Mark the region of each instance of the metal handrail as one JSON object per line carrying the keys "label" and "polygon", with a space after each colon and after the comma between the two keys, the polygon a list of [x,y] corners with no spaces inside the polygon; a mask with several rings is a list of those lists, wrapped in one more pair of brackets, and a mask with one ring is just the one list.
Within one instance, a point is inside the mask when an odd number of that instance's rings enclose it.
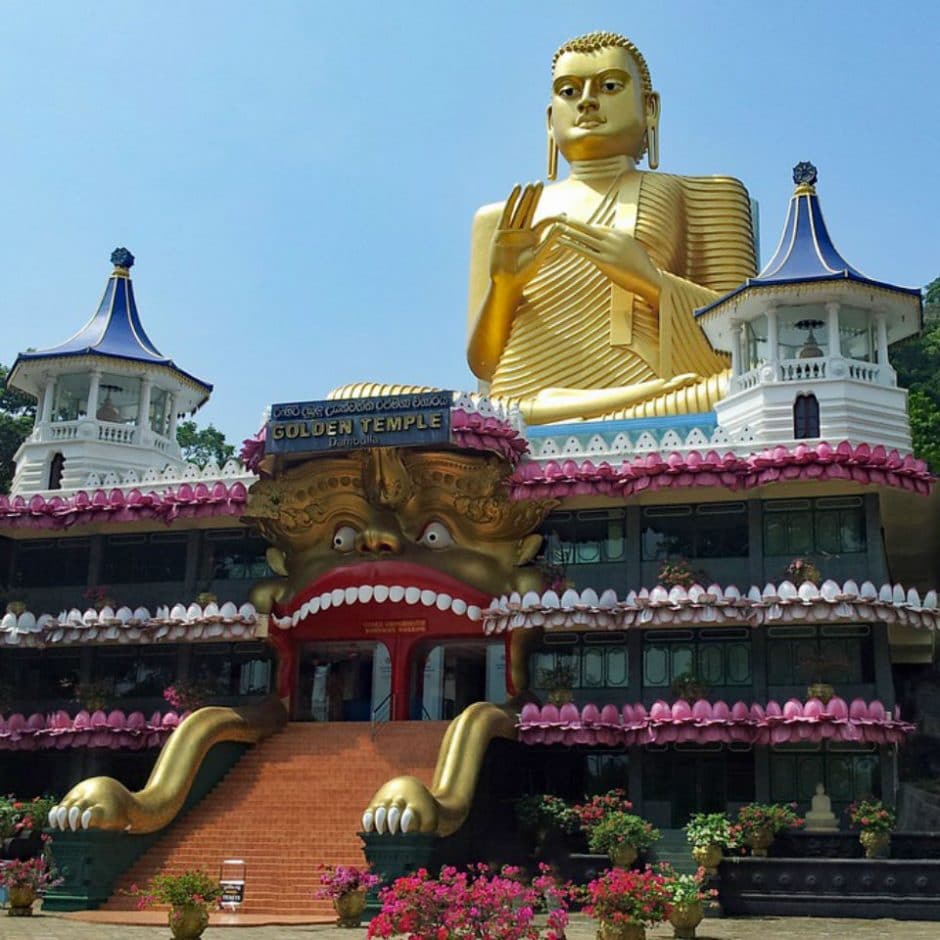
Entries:
{"label": "metal handrail", "polygon": [[[371,725],[370,734],[373,739],[376,736],[381,726],[389,722],[393,713],[394,699],[394,692],[390,692],[371,712]],[[383,708],[385,712],[385,718],[382,717]]]}

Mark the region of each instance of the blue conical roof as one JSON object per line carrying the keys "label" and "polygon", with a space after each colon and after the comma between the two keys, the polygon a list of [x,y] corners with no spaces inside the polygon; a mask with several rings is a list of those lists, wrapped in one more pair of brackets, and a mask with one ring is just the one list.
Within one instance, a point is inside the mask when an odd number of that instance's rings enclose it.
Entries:
{"label": "blue conical roof", "polygon": [[921,298],[917,288],[905,288],[871,279],[849,264],[840,253],[829,234],[815,189],[817,170],[811,163],[803,162],[794,167],[793,176],[796,187],[790,199],[786,220],[780,240],[773,256],[758,275],[711,304],[696,311],[696,316],[702,316],[750,288],[770,287],[827,281],[843,280],[876,287]]}
{"label": "blue conical roof", "polygon": [[180,369],[157,349],[146,333],[140,319],[129,272],[135,257],[125,248],[118,248],[111,254],[111,261],[114,266],[97,311],[77,333],[58,346],[19,354],[11,372],[22,362],[39,359],[92,355],[147,363],[168,368],[196,384],[208,396],[212,389],[211,385]]}

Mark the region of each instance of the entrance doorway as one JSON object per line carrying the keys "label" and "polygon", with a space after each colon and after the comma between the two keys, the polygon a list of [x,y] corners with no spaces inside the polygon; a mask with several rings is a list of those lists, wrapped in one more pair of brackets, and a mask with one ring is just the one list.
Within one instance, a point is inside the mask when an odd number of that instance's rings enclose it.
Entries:
{"label": "entrance doorway", "polygon": [[754,767],[753,752],[748,750],[733,750],[723,747],[714,751],[690,750],[675,747],[661,750],[645,750],[643,756],[643,771],[644,815],[657,825],[666,828],[682,828],[692,814],[702,812],[722,812],[754,799]]}
{"label": "entrance doorway", "polygon": [[413,657],[413,668],[410,716],[413,720],[451,720],[472,704],[479,701],[493,701],[500,703],[505,700],[505,646],[503,642],[493,643],[450,641],[420,648]]}
{"label": "entrance doorway", "polygon": [[349,641],[303,644],[298,659],[298,694],[295,701],[293,719],[300,721],[369,721],[380,702],[375,699],[387,698],[390,687],[390,658],[384,644],[375,642]]}

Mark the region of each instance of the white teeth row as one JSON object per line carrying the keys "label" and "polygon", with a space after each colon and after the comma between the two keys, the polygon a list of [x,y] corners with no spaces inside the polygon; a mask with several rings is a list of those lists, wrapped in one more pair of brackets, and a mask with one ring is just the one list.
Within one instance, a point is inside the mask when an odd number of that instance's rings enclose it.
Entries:
{"label": "white teeth row", "polygon": [[392,807],[378,806],[375,811],[367,810],[363,813],[362,820],[363,831],[368,832],[376,831],[380,834],[384,834],[387,828],[390,835],[400,831],[407,834],[413,827],[415,822],[415,814],[409,806],[402,810],[394,804]]}
{"label": "white teeth row", "polygon": [[461,598],[413,586],[362,585],[358,587],[337,588],[310,599],[294,612],[290,619],[292,626],[297,626],[301,620],[329,609],[359,603],[403,603],[414,606],[433,607],[443,612],[450,610],[459,616],[465,616],[473,622],[482,620],[482,612],[480,606],[470,605]]}
{"label": "white teeth row", "polygon": [[63,831],[67,829],[77,831],[79,826],[83,829],[89,829],[92,817],[92,811],[89,807],[83,811],[77,806],[68,807],[62,806],[54,806],[48,813],[48,821],[51,828]]}

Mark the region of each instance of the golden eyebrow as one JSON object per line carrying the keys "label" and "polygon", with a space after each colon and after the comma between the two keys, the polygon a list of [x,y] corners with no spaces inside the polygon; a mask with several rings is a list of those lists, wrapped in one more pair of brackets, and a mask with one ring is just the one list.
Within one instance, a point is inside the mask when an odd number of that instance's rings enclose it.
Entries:
{"label": "golden eyebrow", "polygon": [[597,76],[600,81],[610,78],[615,78],[625,84],[629,84],[632,79],[630,73],[624,70],[612,68],[614,69],[608,69],[602,72]]}
{"label": "golden eyebrow", "polygon": [[559,89],[567,84],[583,85],[585,79],[580,77],[571,75],[564,75],[555,79],[552,85],[553,91],[557,92]]}

